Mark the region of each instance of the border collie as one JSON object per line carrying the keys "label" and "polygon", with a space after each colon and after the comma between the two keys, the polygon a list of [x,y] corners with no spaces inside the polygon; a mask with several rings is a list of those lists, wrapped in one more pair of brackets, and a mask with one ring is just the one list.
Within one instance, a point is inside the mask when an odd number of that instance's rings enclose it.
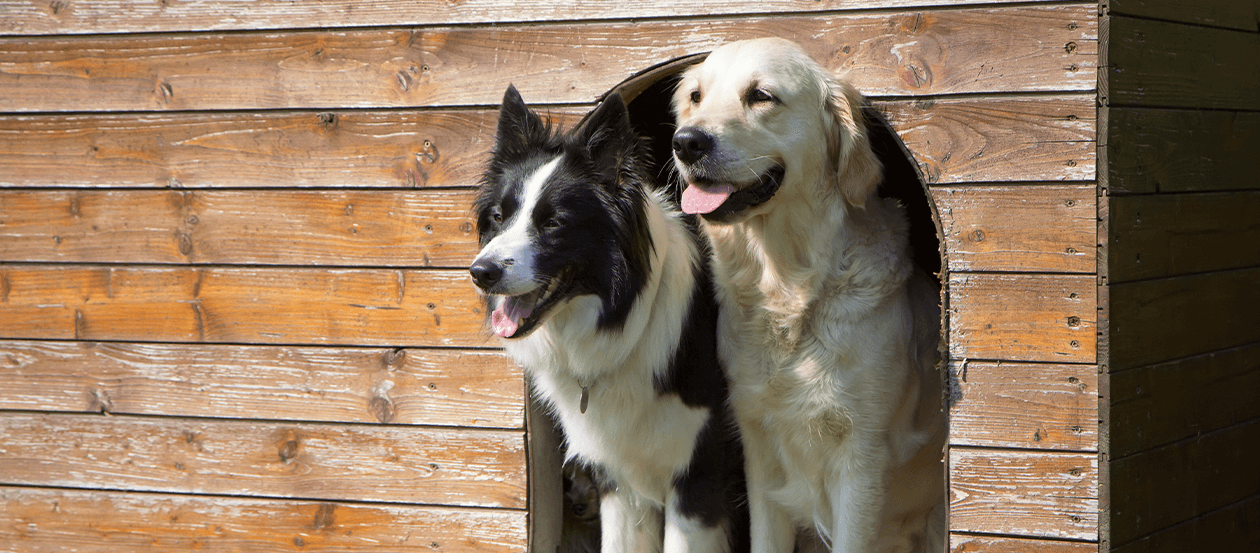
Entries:
{"label": "border collie", "polygon": [[634,133],[623,99],[613,93],[573,131],[556,134],[544,120],[529,110],[514,87],[507,88],[500,113],[495,148],[474,206],[481,248],[469,270],[484,295],[490,327],[512,357],[523,366],[537,395],[557,419],[567,442],[567,456],[594,468],[600,488],[601,548],[602,552],[722,552],[747,550],[741,450],[726,404],[727,388],[716,353],[716,307],[703,244],[697,230],[653,187],[645,142]]}

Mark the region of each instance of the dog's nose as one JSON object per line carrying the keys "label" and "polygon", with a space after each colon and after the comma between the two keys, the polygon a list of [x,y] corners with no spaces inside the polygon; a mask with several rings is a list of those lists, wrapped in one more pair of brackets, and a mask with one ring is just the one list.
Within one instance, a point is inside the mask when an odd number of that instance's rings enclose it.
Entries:
{"label": "dog's nose", "polygon": [[684,163],[692,163],[703,157],[713,146],[713,138],[707,133],[695,127],[685,127],[678,130],[673,136],[672,145],[675,156]]}
{"label": "dog's nose", "polygon": [[476,285],[484,290],[488,290],[501,280],[504,272],[502,267],[495,263],[485,260],[478,260],[470,268],[470,272]]}

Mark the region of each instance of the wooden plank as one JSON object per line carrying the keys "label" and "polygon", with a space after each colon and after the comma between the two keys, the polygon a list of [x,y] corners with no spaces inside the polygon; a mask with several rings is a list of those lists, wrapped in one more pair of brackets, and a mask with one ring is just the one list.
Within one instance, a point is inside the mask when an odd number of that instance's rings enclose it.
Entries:
{"label": "wooden plank", "polygon": [[0,455],[0,478],[5,484],[286,498],[394,502],[489,507],[525,508],[526,492],[524,431],[506,431],[229,421],[9,413],[0,418],[5,440]]}
{"label": "wooden plank", "polygon": [[1094,363],[1096,343],[1096,287],[1092,275],[1047,275],[951,273],[948,282],[951,359],[971,359],[1050,362]]}
{"label": "wooden plank", "polygon": [[476,510],[396,505],[297,501],[0,487],[0,550],[93,553],[213,550],[268,553],[282,551],[323,552],[386,550],[395,552],[494,553],[525,553],[526,513],[517,511]]}
{"label": "wooden plank", "polygon": [[0,338],[267,344],[365,345],[397,347],[459,346],[496,346],[485,327],[482,302],[465,271],[427,270],[256,268],[178,268],[0,265]]}
{"label": "wooden plank", "polygon": [[952,531],[1050,538],[1096,540],[1098,495],[1097,480],[1097,456],[1093,454],[993,450],[952,447],[950,451],[950,523]]}
{"label": "wooden plank", "polygon": [[1260,34],[1117,16],[1111,16],[1109,24],[1109,40],[1105,55],[1106,96],[1102,98],[1104,105],[1252,110],[1260,109],[1260,96],[1254,93],[1260,86]]}
{"label": "wooden plank", "polygon": [[1257,495],[1260,490],[1260,471],[1255,470],[1256,460],[1260,453],[1260,418],[1197,438],[1112,461],[1111,512],[1112,543],[1122,545],[1152,533]]}
{"label": "wooden plank", "polygon": [[1039,539],[1004,537],[980,536],[952,533],[950,537],[950,553],[1098,553],[1098,543],[1078,541],[1058,541]]}
{"label": "wooden plank", "polygon": [[1040,185],[1018,186],[978,185],[961,187],[932,186],[930,190],[940,216],[948,266],[951,271],[993,271],[1093,273],[1096,269],[1095,248],[1096,222],[1095,185]]}
{"label": "wooden plank", "polygon": [[491,0],[471,0],[456,2],[425,0],[379,0],[367,4],[350,0],[328,0],[314,3],[285,1],[140,3],[105,0],[77,0],[72,3],[50,4],[9,2],[5,6],[5,18],[0,20],[0,34],[36,35],[45,34],[194,31],[201,30],[252,30],[286,28],[315,28],[517,22],[731,15],[745,13],[815,12],[837,10],[922,7],[938,5],[999,4],[1021,0],[953,0],[947,3],[937,0],[835,0],[823,3],[803,3],[791,0],[761,0],[754,3],[738,0],[713,1],[679,0],[668,2],[611,3],[587,0],[559,3],[541,0],[524,0],[508,4]]}
{"label": "wooden plank", "polygon": [[982,106],[969,99],[929,100],[891,104],[877,103],[910,151],[914,152],[924,178],[931,184],[966,182],[1006,181],[1089,180],[1095,179],[1096,138],[1094,98],[1073,95],[1051,103],[1042,98],[1015,98],[995,100]]}
{"label": "wooden plank", "polygon": [[0,261],[185,264],[217,264],[430,267],[466,267],[479,249],[471,209],[473,189],[409,191],[282,191],[252,190],[230,191],[11,191],[0,190]]}
{"label": "wooden plank", "polygon": [[1260,495],[1238,503],[1212,512],[1111,549],[1115,553],[1178,553],[1186,551],[1260,551],[1260,532],[1255,532],[1260,526]]}
{"label": "wooden plank", "polygon": [[1221,27],[1253,32],[1260,31],[1260,3],[1255,0],[1199,0],[1190,4],[1177,0],[1108,0],[1107,7],[1111,14],[1165,20],[1200,25]]}
{"label": "wooden plank", "polygon": [[1107,170],[1111,195],[1260,189],[1260,157],[1251,154],[1260,150],[1260,113],[1222,111],[1153,109],[1124,107],[1109,109],[1109,123],[1100,131],[1110,138],[1106,143],[1106,154],[1110,160]]}
{"label": "wooden plank", "polygon": [[1256,283],[1260,281],[1260,268],[1247,269],[1114,285],[1110,286],[1110,370],[1118,371],[1260,342],[1260,295],[1256,291]]}
{"label": "wooden plank", "polygon": [[411,424],[505,428],[524,428],[524,378],[519,368],[499,352],[470,350],[323,348],[120,343],[0,341],[0,409],[229,418],[257,418],[299,421]]}
{"label": "wooden plank", "polygon": [[[44,115],[0,116],[0,187],[153,187],[168,188],[235,187],[407,187],[475,186],[492,145],[498,113],[491,110],[447,109],[427,111],[370,111]],[[1069,95],[1020,98],[975,97],[931,102],[879,101],[874,105],[890,116],[923,165],[935,167],[936,182],[1072,180],[1090,177],[1095,164],[1093,98]],[[584,108],[543,107],[561,126],[573,124]],[[1025,159],[1025,163],[1010,164],[1012,157]],[[656,106],[667,118],[668,106]],[[531,102],[547,100],[540,96],[528,98]],[[954,135],[967,140],[953,142]]]}
{"label": "wooden plank", "polygon": [[1255,394],[1260,388],[1260,345],[1254,344],[1240,348],[1143,368],[1115,372],[1110,375],[1110,431],[1109,456],[1120,458],[1230,426],[1236,422],[1260,418],[1260,402],[1256,401]]}
{"label": "wooden plank", "polygon": [[908,13],[842,13],[726,19],[653,20],[572,24],[335,31],[131,35],[31,40],[23,37],[0,39],[0,112],[23,112],[323,108],[401,106],[495,105],[510,81],[532,102],[588,102],[641,69],[737,39],[774,35],[796,39],[828,67],[847,72],[864,92],[874,95],[1093,90],[1096,84],[1096,7],[1055,5],[996,9],[987,8]]}
{"label": "wooden plank", "polygon": [[1260,212],[1260,191],[1224,193],[1126,196],[1111,198],[1109,249],[1110,282],[1114,284],[1137,280],[1163,278],[1199,273],[1260,266],[1260,227],[1256,214]]}
{"label": "wooden plank", "polygon": [[951,445],[1085,451],[1096,451],[1098,447],[1098,416],[1097,367],[1092,365],[1059,365],[1012,363],[964,362],[953,361],[949,367],[951,384],[949,421]]}

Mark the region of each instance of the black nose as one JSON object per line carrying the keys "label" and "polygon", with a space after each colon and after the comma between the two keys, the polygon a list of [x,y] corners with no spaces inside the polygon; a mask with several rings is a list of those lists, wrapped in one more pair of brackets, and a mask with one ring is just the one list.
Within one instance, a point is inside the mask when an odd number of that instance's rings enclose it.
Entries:
{"label": "black nose", "polygon": [[712,149],[714,143],[712,136],[695,127],[685,127],[678,130],[673,136],[672,145],[675,156],[683,163],[693,163],[701,158]]}
{"label": "black nose", "polygon": [[474,263],[470,268],[470,272],[477,286],[483,289],[488,289],[492,287],[500,281],[503,275],[503,268],[497,264],[485,260],[481,260]]}

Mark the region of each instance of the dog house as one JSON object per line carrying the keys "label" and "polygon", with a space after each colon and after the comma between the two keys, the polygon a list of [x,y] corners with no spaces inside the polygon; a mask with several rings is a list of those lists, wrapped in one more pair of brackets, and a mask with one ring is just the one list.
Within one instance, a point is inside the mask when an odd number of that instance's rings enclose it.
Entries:
{"label": "dog house", "polygon": [[0,4],[0,551],[553,551],[559,538],[555,438],[529,405],[521,375],[483,331],[481,306],[463,271],[477,246],[468,204],[493,137],[497,102],[508,83],[569,124],[618,84],[649,135],[668,125],[662,91],[683,59],[728,41],[772,34],[794,39],[870,96],[885,160],[923,185],[891,192],[912,207],[920,263],[940,268],[950,436],[947,451],[950,548],[958,552],[1256,550],[1260,545],[1260,292],[1260,156],[1260,9],[1254,1],[968,1],[898,0],[598,2],[379,1],[135,2],[68,0]]}

